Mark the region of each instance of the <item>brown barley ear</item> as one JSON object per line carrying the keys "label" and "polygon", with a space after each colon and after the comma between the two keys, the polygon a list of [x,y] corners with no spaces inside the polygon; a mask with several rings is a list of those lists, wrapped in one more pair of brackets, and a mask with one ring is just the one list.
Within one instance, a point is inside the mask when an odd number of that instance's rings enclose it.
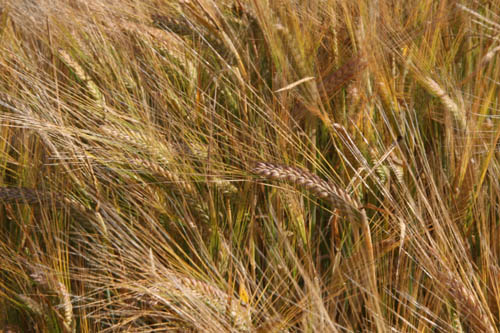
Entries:
{"label": "brown barley ear", "polygon": [[190,27],[190,23],[185,18],[181,17],[176,18],[171,16],[155,14],[151,15],[151,17],[153,24],[160,28],[179,35],[188,35],[193,33],[193,28]]}
{"label": "brown barley ear", "polygon": [[359,202],[355,200],[344,190],[332,183],[326,181],[306,170],[300,168],[289,166],[284,166],[266,162],[258,162],[251,172],[269,179],[286,181],[305,188],[319,197],[328,200],[336,207],[350,214],[354,214],[360,210],[361,206]]}

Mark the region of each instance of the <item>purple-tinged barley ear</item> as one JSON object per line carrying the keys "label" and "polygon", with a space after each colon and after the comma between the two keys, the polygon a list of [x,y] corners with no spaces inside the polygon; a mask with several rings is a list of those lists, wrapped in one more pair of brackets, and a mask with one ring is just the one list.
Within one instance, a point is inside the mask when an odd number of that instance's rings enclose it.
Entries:
{"label": "purple-tinged barley ear", "polygon": [[53,193],[22,187],[0,187],[0,204],[5,203],[12,203],[25,204],[35,206],[46,204],[59,209],[67,206],[72,208],[75,212],[82,213],[93,213],[93,212],[80,203],[75,200],[63,197]]}
{"label": "purple-tinged barley ear", "polygon": [[352,80],[358,75],[366,69],[367,65],[367,61],[361,56],[356,56],[351,60],[342,65],[341,67],[336,70],[321,77],[322,82],[324,87],[324,97],[328,99],[332,96],[336,94],[343,86]]}
{"label": "purple-tinged barley ear", "polygon": [[458,308],[458,310],[469,323],[471,327],[480,327],[482,332],[492,333],[496,331],[489,317],[481,307],[474,292],[468,289],[464,283],[459,279],[458,279],[450,272],[439,272],[437,275],[438,279],[443,282],[448,289],[449,293],[452,295]]}
{"label": "purple-tinged barley ear", "polygon": [[0,202],[17,202],[29,204],[38,204],[47,200],[47,196],[40,192],[33,189],[26,188],[20,187],[0,187]]}

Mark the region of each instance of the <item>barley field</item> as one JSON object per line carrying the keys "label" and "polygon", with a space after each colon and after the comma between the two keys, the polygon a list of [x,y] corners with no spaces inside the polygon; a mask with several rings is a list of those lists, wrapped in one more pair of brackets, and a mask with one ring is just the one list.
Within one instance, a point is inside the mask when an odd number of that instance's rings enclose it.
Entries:
{"label": "barley field", "polygon": [[0,332],[377,332],[500,332],[500,1],[361,0],[1,0],[0,5]]}

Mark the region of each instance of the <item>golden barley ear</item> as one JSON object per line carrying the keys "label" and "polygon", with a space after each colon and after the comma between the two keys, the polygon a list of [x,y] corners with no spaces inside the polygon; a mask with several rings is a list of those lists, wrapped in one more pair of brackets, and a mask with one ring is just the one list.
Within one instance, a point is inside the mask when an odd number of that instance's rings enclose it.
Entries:
{"label": "golden barley ear", "polygon": [[164,281],[154,284],[148,293],[140,293],[136,295],[141,302],[149,306],[156,306],[159,304],[169,304],[174,307],[191,306],[198,301],[204,303],[218,313],[222,315],[226,314],[230,317],[233,327],[237,331],[251,331],[251,309],[243,299],[238,299],[214,285],[186,276],[171,272]]}
{"label": "golden barley ear", "polygon": [[239,300],[233,298],[232,296],[213,285],[187,277],[178,277],[175,283],[181,287],[189,289],[191,293],[196,292],[200,293],[207,303],[211,305],[221,313],[229,313],[232,318],[235,328],[247,330],[250,328],[251,322],[250,312],[247,306],[248,303],[241,299]]}
{"label": "golden barley ear", "polygon": [[266,162],[258,162],[252,170],[252,172],[263,177],[274,180],[280,180],[287,181],[296,185],[303,187],[319,197],[330,201],[336,208],[340,209],[349,214],[353,214],[359,211],[361,207],[360,203],[352,198],[347,192],[334,184],[326,181],[306,170],[300,168],[289,166],[284,166]]}
{"label": "golden barley ear", "polygon": [[[283,166],[266,162],[258,162],[252,170],[253,173],[263,176],[269,179],[287,181],[305,188],[320,197],[328,200],[336,207],[360,223],[364,237],[365,247],[367,255],[366,260],[366,274],[368,281],[370,296],[368,300],[368,306],[374,314],[374,321],[381,317],[381,308],[379,302],[380,298],[377,287],[377,276],[375,268],[375,260],[372,240],[369,222],[365,210],[358,201],[354,199],[344,190],[332,183],[324,180],[304,169],[288,166]],[[376,324],[382,328],[381,323]]]}
{"label": "golden barley ear", "polygon": [[61,303],[60,306],[63,310],[62,321],[63,327],[65,332],[73,332],[75,326],[74,318],[73,307],[71,299],[71,295],[66,285],[59,281],[55,276],[47,275],[39,271],[34,270],[31,276],[35,283],[47,291],[56,293]]}

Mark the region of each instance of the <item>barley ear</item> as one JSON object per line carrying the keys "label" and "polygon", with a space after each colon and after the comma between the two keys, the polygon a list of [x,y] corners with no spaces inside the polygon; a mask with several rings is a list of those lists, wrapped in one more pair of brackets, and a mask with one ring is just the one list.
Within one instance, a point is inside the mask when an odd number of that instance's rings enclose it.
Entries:
{"label": "barley ear", "polygon": [[252,172],[263,177],[274,180],[283,180],[304,188],[321,198],[328,200],[337,208],[350,215],[359,213],[361,206],[359,202],[355,200],[344,190],[332,183],[324,180],[306,170],[300,168],[289,166],[284,166],[266,162],[258,162],[252,170]]}
{"label": "barley ear", "polygon": [[46,199],[46,196],[39,192],[33,189],[18,187],[0,187],[0,202],[8,203],[13,202],[23,203],[30,204],[38,204]]}
{"label": "barley ear", "polygon": [[322,179],[306,170],[289,166],[283,166],[266,162],[258,162],[252,170],[253,173],[269,179],[287,181],[305,188],[320,197],[329,200],[333,205],[358,221],[364,236],[366,256],[366,274],[369,290],[367,297],[368,306],[373,314],[373,318],[380,332],[384,324],[381,322],[382,314],[381,308],[379,302],[380,298],[378,294],[376,273],[375,266],[375,259],[370,227],[367,215],[365,210],[358,201],[354,199],[344,190],[333,184]]}

